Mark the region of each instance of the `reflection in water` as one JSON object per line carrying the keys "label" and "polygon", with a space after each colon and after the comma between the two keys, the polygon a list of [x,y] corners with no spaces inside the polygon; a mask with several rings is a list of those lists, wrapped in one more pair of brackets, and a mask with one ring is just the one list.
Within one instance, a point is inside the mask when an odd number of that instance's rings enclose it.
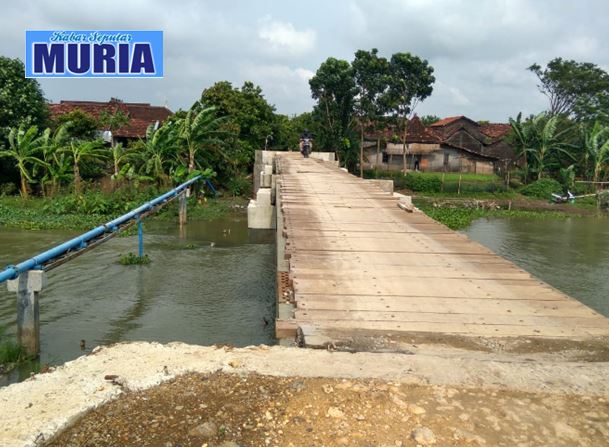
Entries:
{"label": "reflection in water", "polygon": [[609,317],[609,228],[609,218],[582,218],[576,217],[566,219],[529,219],[523,218],[501,219],[481,219],[473,223],[465,232],[470,237],[517,264],[524,269],[553,286]]}
{"label": "reflection in water", "polygon": [[[274,232],[248,230],[245,216],[235,216],[210,222],[191,222],[182,230],[173,222],[145,222],[145,251],[152,260],[152,264],[141,266],[122,266],[118,264],[118,255],[137,251],[137,236],[116,238],[88,253],[48,273],[48,286],[41,294],[41,362],[55,364],[81,356],[80,339],[86,340],[87,352],[99,345],[126,340],[143,340],[165,342],[178,341],[207,345],[218,343],[226,343],[238,346],[275,343],[273,325],[265,326],[264,320],[275,321],[275,267]],[[0,233],[0,266],[23,259],[73,236],[74,232],[32,232],[2,229]],[[15,297],[0,285],[0,325],[6,325],[9,333],[15,330]]]}

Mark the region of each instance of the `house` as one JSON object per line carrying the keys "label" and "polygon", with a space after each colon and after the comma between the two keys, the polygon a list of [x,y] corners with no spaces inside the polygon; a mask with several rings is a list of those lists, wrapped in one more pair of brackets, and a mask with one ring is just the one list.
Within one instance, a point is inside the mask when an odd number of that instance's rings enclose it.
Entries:
{"label": "house", "polygon": [[[369,133],[365,136],[364,149],[366,162],[364,168],[376,168],[388,170],[409,170],[453,172],[492,173],[501,166],[501,158],[494,153],[505,149],[500,145],[499,129],[494,129],[496,136],[492,138],[483,133],[479,124],[464,117],[447,118],[438,122],[436,126],[424,126],[420,119],[415,115],[408,123],[406,139],[406,160],[404,160],[403,144],[395,129],[390,128],[374,133]],[[487,148],[491,143],[496,144],[492,151]]]}
{"label": "house", "polygon": [[96,119],[104,112],[111,114],[121,111],[129,117],[129,122],[124,126],[112,132],[107,129],[99,129],[103,134],[105,140],[113,143],[120,142],[126,142],[133,139],[145,138],[147,129],[150,124],[159,125],[163,123],[172,113],[169,109],[163,106],[153,106],[148,103],[128,103],[114,98],[107,102],[85,101],[62,101],[50,104],[51,115],[53,118],[76,110],[80,110],[92,116]]}

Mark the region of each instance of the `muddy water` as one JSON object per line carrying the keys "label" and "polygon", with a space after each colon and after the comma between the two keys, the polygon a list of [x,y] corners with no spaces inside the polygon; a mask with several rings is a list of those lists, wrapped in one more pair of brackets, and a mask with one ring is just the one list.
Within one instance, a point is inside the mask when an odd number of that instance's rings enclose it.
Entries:
{"label": "muddy water", "polygon": [[[245,216],[239,215],[208,222],[190,222],[182,233],[175,223],[152,221],[145,224],[145,251],[153,261],[147,266],[123,266],[118,263],[120,253],[137,252],[137,237],[118,237],[82,256],[48,273],[48,287],[41,293],[41,363],[59,364],[82,355],[80,340],[86,340],[86,352],[99,345],[128,340],[143,340],[164,342],[177,341],[199,344],[229,343],[237,346],[274,343],[275,269],[274,236],[273,232],[248,230]],[[77,234],[63,231],[27,231],[0,229],[0,265],[17,262]],[[0,325],[6,326],[9,334],[15,331],[15,297],[3,283],[0,287]]]}
{"label": "muddy water", "polygon": [[515,263],[556,288],[579,300],[603,314],[609,317],[609,218],[574,217],[565,220],[514,218],[506,219],[481,219],[473,223],[465,232],[468,236]]}

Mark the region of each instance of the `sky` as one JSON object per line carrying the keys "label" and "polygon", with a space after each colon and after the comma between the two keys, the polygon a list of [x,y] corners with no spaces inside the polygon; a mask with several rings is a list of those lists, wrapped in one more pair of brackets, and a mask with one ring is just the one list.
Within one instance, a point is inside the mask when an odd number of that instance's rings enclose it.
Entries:
{"label": "sky", "polygon": [[325,58],[334,57],[352,61],[355,50],[377,48],[380,54],[388,58],[395,52],[409,52],[428,60],[435,70],[434,92],[415,110],[419,115],[432,114],[440,117],[465,115],[473,119],[503,122],[522,111],[525,115],[546,109],[547,100],[537,89],[535,76],[525,69],[533,63],[544,64],[555,57],[591,62],[609,71],[609,25],[609,2],[605,0],[348,0],[303,1],[281,0],[198,1],[124,0],[3,0],[0,18],[0,55],[24,59],[25,30],[151,29],[164,31],[164,51],[165,75],[163,79],[41,79],[40,83],[48,100],[107,100],[114,96],[128,102],[147,102],[175,109],[190,107],[204,89],[221,80],[228,80],[238,87],[248,80],[260,85],[266,98],[281,113],[290,115],[312,110],[313,106],[308,81]]}

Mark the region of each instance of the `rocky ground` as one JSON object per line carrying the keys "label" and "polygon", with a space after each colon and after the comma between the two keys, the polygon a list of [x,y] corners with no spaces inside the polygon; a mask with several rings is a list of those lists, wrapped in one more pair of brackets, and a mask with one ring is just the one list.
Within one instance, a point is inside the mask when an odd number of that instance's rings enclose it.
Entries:
{"label": "rocky ground", "polygon": [[517,344],[499,352],[471,351],[453,346],[405,344],[403,353],[346,352],[262,346],[242,348],[135,342],[94,349],[92,353],[20,383],[0,388],[0,447],[79,446],[227,447],[244,446],[425,446],[604,446],[609,438],[609,361],[590,361],[599,351],[590,346],[585,348],[551,353],[528,349],[523,354]]}
{"label": "rocky ground", "polygon": [[438,445],[443,446],[602,446],[609,440],[609,402],[602,397],[555,395],[436,386],[406,385],[391,381],[306,378],[281,378],[252,374],[187,374],[147,391],[129,393],[88,413],[46,447],[125,446],[177,447],[294,446],[392,446]]}

